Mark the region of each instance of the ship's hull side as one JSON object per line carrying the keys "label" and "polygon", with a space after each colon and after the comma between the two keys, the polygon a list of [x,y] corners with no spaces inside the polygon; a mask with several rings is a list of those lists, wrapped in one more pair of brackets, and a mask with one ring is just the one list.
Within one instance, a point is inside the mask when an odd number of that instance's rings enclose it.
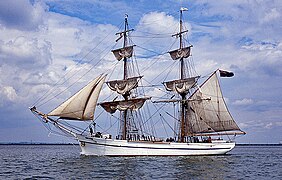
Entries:
{"label": "ship's hull side", "polygon": [[81,152],[82,155],[110,156],[181,156],[204,155],[218,155],[225,154],[230,151],[235,147],[235,142],[229,142],[221,141],[223,142],[201,143],[183,143],[169,142],[171,143],[165,142],[152,142],[142,141],[134,142],[123,140],[119,140],[107,139],[91,137],[77,136],[82,151]]}

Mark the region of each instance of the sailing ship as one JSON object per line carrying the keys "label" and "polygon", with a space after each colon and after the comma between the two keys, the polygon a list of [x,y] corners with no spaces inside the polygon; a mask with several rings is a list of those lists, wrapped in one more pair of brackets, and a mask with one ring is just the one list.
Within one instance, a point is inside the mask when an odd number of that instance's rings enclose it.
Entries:
{"label": "sailing ship", "polygon": [[[35,106],[29,109],[36,115],[40,117],[45,123],[49,123],[63,132],[72,135],[78,141],[81,148],[81,154],[86,155],[109,156],[179,156],[202,155],[215,155],[224,154],[232,150],[235,146],[235,142],[230,139],[226,140],[223,137],[235,136],[245,134],[238,126],[232,117],[227,107],[223,97],[219,83],[219,76],[232,77],[234,73],[220,70],[214,71],[200,86],[198,80],[201,77],[193,74],[187,65],[188,60],[191,54],[192,45],[184,45],[183,36],[189,30],[184,30],[182,17],[187,8],[181,8],[180,13],[179,32],[173,35],[179,39],[179,48],[168,52],[173,61],[178,61],[180,66],[178,79],[163,82],[163,89],[169,93],[174,95],[171,98],[159,100],[152,100],[152,97],[146,95],[138,96],[137,90],[144,75],[136,74],[132,74],[129,69],[135,46],[129,44],[128,38],[129,34],[134,29],[129,29],[128,22],[128,15],[125,16],[123,31],[115,34],[119,36],[118,40],[123,40],[123,47],[111,51],[115,57],[123,65],[123,78],[115,80],[106,81],[107,74],[101,74],[87,85],[49,113],[43,113],[37,110]],[[178,109],[178,115],[173,117],[176,121],[175,132],[173,136],[166,139],[157,137],[154,133],[146,133],[144,129],[141,125],[152,119],[151,116],[141,123],[137,122],[140,117],[140,111],[144,105],[149,103],[156,104],[176,104]],[[97,106],[102,107],[108,114],[119,114],[119,132],[115,137],[107,133],[96,132],[96,123],[94,120],[94,113]],[[112,100],[104,102],[97,102],[104,83],[118,96]],[[91,125],[87,129],[80,131],[62,122],[73,121],[89,121]],[[94,132],[92,128],[94,125]]]}

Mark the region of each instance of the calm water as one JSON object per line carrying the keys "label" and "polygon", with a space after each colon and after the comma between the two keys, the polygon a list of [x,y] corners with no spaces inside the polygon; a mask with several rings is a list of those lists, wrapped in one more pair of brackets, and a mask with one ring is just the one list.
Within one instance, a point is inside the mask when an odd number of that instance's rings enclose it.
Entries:
{"label": "calm water", "polygon": [[282,180],[282,147],[273,146],[261,147],[252,146],[244,147],[237,147],[227,155],[217,156],[181,157],[96,157],[92,156],[88,157],[79,155],[80,150],[78,146],[66,145],[0,145],[0,179],[93,179],[189,179],[278,179]]}

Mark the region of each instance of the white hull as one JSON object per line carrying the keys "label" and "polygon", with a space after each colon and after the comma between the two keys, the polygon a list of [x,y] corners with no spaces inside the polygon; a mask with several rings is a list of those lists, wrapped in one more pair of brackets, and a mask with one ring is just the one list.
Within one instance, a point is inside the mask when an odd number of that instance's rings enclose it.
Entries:
{"label": "white hull", "polygon": [[110,156],[181,156],[204,155],[218,155],[225,154],[230,151],[235,147],[235,142],[217,141],[210,143],[187,143],[165,142],[153,142],[143,141],[135,142],[123,140],[117,140],[100,138],[92,137],[85,137],[77,134],[77,139],[79,142],[82,151],[81,152],[82,155]]}

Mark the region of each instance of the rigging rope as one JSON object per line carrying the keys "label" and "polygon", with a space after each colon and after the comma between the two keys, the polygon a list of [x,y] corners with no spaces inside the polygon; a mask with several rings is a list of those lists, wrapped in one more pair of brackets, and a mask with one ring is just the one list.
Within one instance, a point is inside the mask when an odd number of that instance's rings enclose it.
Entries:
{"label": "rigging rope", "polygon": [[[75,65],[74,67],[70,69],[70,70],[66,72],[64,76],[57,81],[54,86],[47,91],[37,100],[35,102],[33,105],[34,106],[38,104],[39,102],[40,101],[47,98],[49,96],[50,96],[55,87],[62,81],[60,80],[63,80],[65,76],[66,76],[70,73],[75,69]],[[85,55],[74,65],[82,64],[80,63],[91,53],[103,42],[108,38],[108,36],[112,34],[112,32],[109,32],[100,42]],[[75,72],[74,74],[63,81],[62,84],[66,83],[67,81],[76,75]],[[93,57],[91,60],[86,63],[88,63],[92,62],[94,59]],[[120,26],[119,31],[121,28],[122,22],[118,25]],[[94,65],[95,67],[100,61]],[[42,106],[43,104],[39,105],[37,106]],[[86,75],[85,73],[82,77]]]}
{"label": "rigging rope", "polygon": [[[156,61],[152,61],[154,62],[150,64],[141,70],[142,72],[143,73],[149,69],[149,67],[152,67],[157,61],[161,59],[162,56],[163,55],[167,53],[167,52],[159,55],[162,55],[160,56],[159,56],[154,60]],[[168,49],[169,49],[176,43],[176,39],[173,43],[173,44],[170,45]]]}
{"label": "rigging rope", "polygon": [[[57,97],[63,93],[78,82],[80,80],[87,74],[97,65],[105,58],[107,54],[105,55],[101,58],[100,59],[100,60],[95,64],[80,77],[66,88],[62,91],[58,93],[58,94],[42,103],[37,106],[39,107],[49,102]],[[108,49],[108,48],[103,51],[103,52]]]}

